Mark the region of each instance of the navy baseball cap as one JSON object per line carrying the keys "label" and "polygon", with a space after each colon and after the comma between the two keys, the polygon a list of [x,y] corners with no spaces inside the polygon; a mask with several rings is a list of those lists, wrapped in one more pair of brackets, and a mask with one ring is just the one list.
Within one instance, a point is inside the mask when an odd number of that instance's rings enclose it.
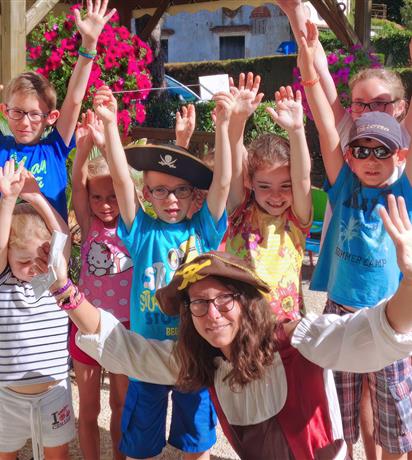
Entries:
{"label": "navy baseball cap", "polygon": [[392,151],[402,148],[402,141],[401,128],[399,122],[392,116],[384,112],[378,112],[367,112],[357,119],[355,120],[351,129],[347,146],[352,146],[356,140],[368,138],[376,140]]}

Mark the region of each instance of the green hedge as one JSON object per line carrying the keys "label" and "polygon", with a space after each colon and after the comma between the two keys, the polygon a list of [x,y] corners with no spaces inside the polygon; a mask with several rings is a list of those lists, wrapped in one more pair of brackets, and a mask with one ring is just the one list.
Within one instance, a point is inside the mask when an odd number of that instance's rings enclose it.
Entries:
{"label": "green hedge", "polygon": [[198,84],[198,77],[200,76],[226,73],[232,76],[236,79],[240,72],[246,72],[250,71],[263,76],[261,90],[264,92],[267,99],[273,99],[274,91],[283,85],[290,84],[293,82],[292,71],[296,65],[297,55],[278,55],[248,59],[184,63],[172,64],[166,64],[166,73],[185,84]]}

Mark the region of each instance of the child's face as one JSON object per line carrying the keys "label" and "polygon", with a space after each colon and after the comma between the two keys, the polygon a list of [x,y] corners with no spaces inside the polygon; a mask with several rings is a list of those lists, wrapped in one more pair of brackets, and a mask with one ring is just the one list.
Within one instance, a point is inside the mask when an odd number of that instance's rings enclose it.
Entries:
{"label": "child's face", "polygon": [[[190,192],[189,196],[182,198],[178,198],[176,195],[176,189],[179,188],[179,190],[191,188],[189,182],[183,179],[175,177],[171,175],[154,171],[147,171],[145,175],[145,185],[143,191],[145,199],[151,203],[158,217],[163,221],[169,223],[177,223],[183,220],[186,216],[192,203],[193,192]],[[164,188],[171,192],[168,196],[162,199],[155,198],[153,195],[153,189]]]}
{"label": "child's face", "polygon": [[275,217],[280,216],[291,206],[293,201],[292,186],[289,164],[276,164],[270,167],[265,167],[255,171],[252,180],[252,186],[256,201],[261,208],[267,213]]}
{"label": "child's face", "polygon": [[35,114],[45,114],[48,116],[41,116],[40,121],[31,121],[26,113],[20,120],[13,119],[11,114],[9,115],[5,109],[3,109],[7,118],[9,127],[15,138],[17,143],[29,145],[38,143],[46,127],[55,121],[56,110],[50,111],[46,104],[44,102],[34,95],[15,92],[11,97],[7,104],[6,109],[11,110],[18,110]]}
{"label": "child's face", "polygon": [[[348,157],[349,164],[354,174],[358,177],[362,184],[368,187],[374,187],[378,188],[387,186],[392,175],[401,161],[397,153],[386,159],[378,159],[372,154],[368,157],[364,159],[357,159],[349,152]],[[366,138],[355,141],[357,146],[374,147],[382,146],[381,142],[371,139]]]}
{"label": "child's face", "polygon": [[115,226],[116,224],[116,220],[119,214],[119,209],[113,185],[113,182],[110,176],[97,176],[92,178],[88,179],[89,204],[91,212],[108,227]]}
{"label": "child's face", "polygon": [[[402,100],[396,100],[386,83],[378,78],[369,78],[364,80],[359,81],[353,88],[351,97],[352,101],[352,118],[357,119],[364,113],[371,111],[385,112],[396,118],[403,112],[405,102]],[[356,107],[357,102],[370,103],[375,103],[373,110],[366,106],[362,112],[360,107]]]}
{"label": "child's face", "polygon": [[44,244],[44,240],[37,238],[27,241],[27,245],[24,247],[11,246],[8,250],[8,262],[12,272],[15,277],[23,281],[30,282],[35,275],[39,273],[35,261],[38,256],[39,247]]}

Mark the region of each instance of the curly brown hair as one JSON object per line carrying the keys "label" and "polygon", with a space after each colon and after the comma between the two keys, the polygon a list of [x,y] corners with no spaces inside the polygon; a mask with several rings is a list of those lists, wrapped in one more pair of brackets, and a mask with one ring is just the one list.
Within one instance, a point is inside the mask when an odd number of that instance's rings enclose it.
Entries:
{"label": "curly brown hair", "polygon": [[[272,364],[277,347],[275,336],[276,319],[269,304],[255,287],[240,281],[216,276],[214,278],[232,291],[240,294],[240,301],[242,309],[239,331],[231,345],[231,363],[233,368],[224,379],[228,380],[231,391],[237,391],[252,381],[257,380],[263,377],[266,367]],[[195,391],[201,388],[213,385],[215,372],[217,368],[214,358],[222,355],[221,351],[208,343],[195,329],[190,311],[187,305],[189,298],[186,291],[186,300],[180,305],[180,319],[179,338],[174,352],[181,366],[176,385],[183,391]]]}

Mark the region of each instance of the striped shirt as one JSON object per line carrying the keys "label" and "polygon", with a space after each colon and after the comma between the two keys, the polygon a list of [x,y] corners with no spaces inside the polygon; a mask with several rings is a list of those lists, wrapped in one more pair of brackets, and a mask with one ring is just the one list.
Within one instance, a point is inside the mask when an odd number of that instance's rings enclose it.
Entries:
{"label": "striped shirt", "polygon": [[31,284],[20,280],[14,277],[8,267],[0,276],[0,386],[37,384],[67,378],[69,366],[69,356],[67,348],[68,326],[68,315],[58,307],[54,298],[48,291],[36,301]]}

